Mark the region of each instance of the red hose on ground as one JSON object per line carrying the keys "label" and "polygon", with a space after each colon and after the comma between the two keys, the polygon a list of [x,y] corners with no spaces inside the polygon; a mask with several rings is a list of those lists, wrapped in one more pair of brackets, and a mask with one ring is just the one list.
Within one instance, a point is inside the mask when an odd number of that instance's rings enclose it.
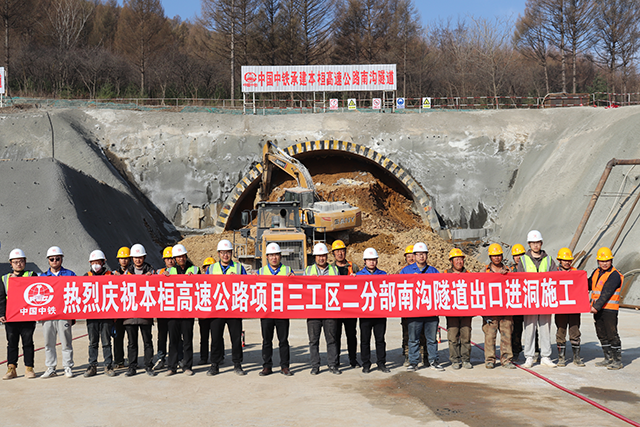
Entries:
{"label": "red hose on ground", "polygon": [[[623,421],[635,427],[640,427],[640,423],[634,421],[621,415],[610,409],[582,395],[564,387],[545,377],[531,370],[520,365],[515,365],[519,368],[541,379],[551,385],[573,396],[578,398],[591,405]],[[484,352],[484,348],[471,340],[471,344]],[[446,332],[446,328],[438,327]]]}
{"label": "red hose on ground", "polygon": [[[88,336],[88,334],[84,334],[73,338],[72,339],[73,342],[74,340]],[[8,360],[2,360],[4,361],[0,361],[0,365],[6,364]],[[42,347],[35,349],[34,352],[37,351],[44,349],[44,347]],[[57,346],[62,344],[59,341],[56,345]],[[19,354],[19,358],[23,356],[23,354]]]}

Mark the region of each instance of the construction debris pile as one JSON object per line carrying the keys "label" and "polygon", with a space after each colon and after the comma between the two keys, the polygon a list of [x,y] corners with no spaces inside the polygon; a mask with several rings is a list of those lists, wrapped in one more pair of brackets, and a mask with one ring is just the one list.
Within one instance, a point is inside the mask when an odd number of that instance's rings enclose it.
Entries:
{"label": "construction debris pile", "polygon": [[[329,201],[335,200],[345,201],[362,209],[362,225],[350,233],[346,258],[363,267],[362,254],[367,247],[374,247],[380,253],[379,268],[391,274],[396,273],[405,265],[404,252],[406,247],[420,241],[425,242],[429,249],[428,263],[441,271],[450,267],[448,255],[453,246],[432,231],[427,225],[423,224],[420,217],[412,208],[413,202],[368,172],[355,171],[330,174],[317,174],[313,176],[316,188],[322,198]],[[186,237],[182,242],[188,250],[192,261],[200,266],[205,258],[211,256],[217,258],[216,249],[217,243],[222,239],[234,240],[233,230],[218,234]],[[285,188],[290,188],[296,185],[295,180],[288,180],[271,191],[269,201],[277,201],[283,196]],[[467,269],[474,272],[482,270],[483,265],[473,257],[467,257],[466,262]],[[245,242],[236,231],[235,236],[236,246]],[[255,236],[255,228],[251,234]]]}

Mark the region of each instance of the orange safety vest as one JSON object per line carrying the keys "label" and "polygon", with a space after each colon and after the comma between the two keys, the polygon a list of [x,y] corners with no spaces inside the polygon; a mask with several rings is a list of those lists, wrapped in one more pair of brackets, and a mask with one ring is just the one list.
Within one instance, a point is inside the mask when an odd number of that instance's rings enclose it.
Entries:
{"label": "orange safety vest", "polygon": [[[619,273],[613,266],[610,271],[605,273],[601,276],[599,276],[599,268],[595,271],[592,277],[591,288],[592,288],[591,299],[591,305],[592,307],[600,297],[602,290],[611,273],[615,271]],[[609,310],[619,310],[620,297],[620,293],[624,278],[620,273],[621,280],[620,285],[610,299],[602,308]]]}

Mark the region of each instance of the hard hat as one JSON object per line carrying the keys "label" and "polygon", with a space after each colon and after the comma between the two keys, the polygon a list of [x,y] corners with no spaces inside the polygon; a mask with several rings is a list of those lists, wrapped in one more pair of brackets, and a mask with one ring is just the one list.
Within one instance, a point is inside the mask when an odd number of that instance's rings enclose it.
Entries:
{"label": "hard hat", "polygon": [[176,245],[172,247],[172,256],[175,257],[176,257],[188,254],[187,253],[187,251],[184,245],[180,244],[176,244]]}
{"label": "hard hat", "polygon": [[465,256],[462,251],[458,248],[452,248],[449,254],[449,259],[451,259],[457,257],[465,257]]}
{"label": "hard hat", "polygon": [[207,266],[211,265],[215,263],[215,261],[212,257],[208,257],[204,260],[203,265],[203,266]]}
{"label": "hard hat", "polygon": [[49,248],[46,255],[47,258],[51,256],[64,256],[64,255],[60,247],[56,246],[53,246]]}
{"label": "hard hat", "polygon": [[527,242],[534,242],[541,241],[542,243],[543,239],[542,234],[537,230],[533,230],[529,232],[527,236]]}
{"label": "hard hat", "polygon": [[596,259],[599,261],[605,261],[612,260],[613,258],[612,251],[607,247],[602,247],[597,251],[597,255]]}
{"label": "hard hat", "polygon": [[22,249],[17,248],[15,249],[14,249],[10,252],[9,259],[10,260],[21,258],[25,258],[26,260],[26,256]]}
{"label": "hard hat", "polygon": [[428,253],[428,249],[426,244],[422,242],[417,242],[419,243],[414,244],[413,249],[413,253],[423,252]]}
{"label": "hard hat", "polygon": [[130,253],[130,249],[127,247],[122,247],[118,250],[117,254],[117,258],[128,258],[131,256]]}
{"label": "hard hat", "polygon": [[323,243],[317,243],[315,246],[314,244],[313,253],[314,256],[319,255],[323,255],[328,254],[328,250],[325,244]]}
{"label": "hard hat", "polygon": [[574,258],[570,249],[565,247],[566,248],[561,248],[558,253],[557,258],[559,260],[563,260],[570,261],[574,260]]}
{"label": "hard hat", "polygon": [[134,244],[131,248],[131,256],[134,257],[142,257],[147,255],[146,251],[143,245],[139,244]]}
{"label": "hard hat", "polygon": [[412,254],[414,251],[414,246],[412,245],[410,245],[406,247],[405,251],[405,255],[408,254]]}
{"label": "hard hat", "polygon": [[168,247],[166,247],[163,251],[163,259],[170,258],[172,258],[172,247],[170,246]]}
{"label": "hard hat", "polygon": [[217,251],[233,250],[233,246],[231,242],[229,240],[223,239],[224,240],[220,240],[217,246]]}
{"label": "hard hat", "polygon": [[372,259],[378,259],[379,257],[377,252],[376,249],[372,248],[366,248],[363,254],[363,260]]}
{"label": "hard hat", "polygon": [[526,252],[524,246],[521,244],[516,244],[512,246],[512,252],[511,250],[512,256],[516,256],[524,254]]}
{"label": "hard hat", "polygon": [[503,255],[503,250],[500,244],[494,243],[495,244],[491,244],[488,249],[488,255],[490,256]]}
{"label": "hard hat", "polygon": [[334,251],[340,249],[345,249],[346,247],[346,246],[342,240],[338,240],[334,241],[331,248],[333,252]]}
{"label": "hard hat", "polygon": [[89,262],[100,260],[106,260],[105,254],[100,250],[96,250],[92,251],[89,258]]}
{"label": "hard hat", "polygon": [[266,255],[273,254],[279,254],[281,253],[281,249],[279,245],[277,243],[273,242],[272,242],[267,245],[265,253]]}

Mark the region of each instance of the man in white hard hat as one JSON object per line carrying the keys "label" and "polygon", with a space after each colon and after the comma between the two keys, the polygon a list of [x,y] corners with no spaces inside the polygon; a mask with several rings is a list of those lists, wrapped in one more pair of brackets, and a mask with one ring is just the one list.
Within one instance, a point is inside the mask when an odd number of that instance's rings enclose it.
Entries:
{"label": "man in white hard hat", "polygon": [[[338,367],[338,348],[336,339],[338,323],[336,319],[307,319],[307,325],[309,341],[311,368],[311,374],[316,375],[320,373],[320,365],[319,342],[321,333],[324,329],[327,351],[327,362],[330,372],[337,375],[342,374]],[[315,260],[315,264],[307,267],[305,271],[305,275],[310,276],[339,275],[338,269],[328,263],[328,249],[324,243],[318,243],[314,246],[313,253]]]}
{"label": "man in white hard hat", "polygon": [[[409,338],[409,362],[408,371],[416,371],[420,360],[420,334],[423,330],[427,341],[427,353],[428,365],[432,370],[441,371],[445,370],[438,362],[438,352],[437,333],[439,320],[438,316],[429,316],[427,317],[419,317],[409,318],[408,324]],[[429,274],[440,273],[437,269],[427,264],[428,254],[428,249],[426,244],[422,242],[414,244],[415,263],[407,266],[402,269],[400,274]]]}
{"label": "man in white hard hat", "polygon": [[26,256],[21,249],[15,248],[10,253],[9,260],[13,271],[2,276],[2,286],[0,286],[0,323],[4,323],[7,340],[7,362],[8,370],[2,380],[9,380],[17,377],[17,367],[19,355],[19,340],[22,339],[25,370],[25,377],[30,379],[36,377],[34,370],[34,353],[35,355],[33,336],[35,331],[36,323],[32,321],[26,322],[6,322],[6,305],[10,279],[14,277],[30,277],[36,274],[26,270]]}
{"label": "man in white hard hat", "polygon": [[[64,371],[67,378],[72,378],[73,374],[72,367],[74,366],[72,340],[72,325],[75,321],[67,320],[48,320],[43,322],[43,329],[45,344],[45,363],[47,368],[41,378],[48,378],[56,376],[57,355],[56,348],[57,337],[60,336]],[[57,246],[53,246],[48,249],[47,256],[50,268],[40,276],[77,276],[74,272],[63,267],[62,264],[64,255],[61,249]]]}
{"label": "man in white hard hat", "polygon": [[[153,345],[152,336],[153,318],[126,318],[123,323],[127,332],[128,344],[128,354],[129,366],[124,375],[128,377],[136,375],[138,363],[138,338],[139,332],[142,337],[144,349],[144,365],[147,375],[154,377],[156,374],[153,370]],[[134,244],[131,248],[131,255],[133,263],[133,269],[132,274],[137,275],[152,275],[154,271],[153,267],[146,262],[147,253],[143,245],[139,244]]]}
{"label": "man in white hard hat", "polygon": [[[234,372],[238,375],[242,376],[246,374],[242,368],[243,357],[242,340],[242,318],[212,318],[210,323],[211,337],[212,338],[210,355],[211,359],[211,365],[206,375],[212,376],[219,374],[219,366],[223,359],[223,340],[224,328],[226,324],[231,339],[232,347],[232,361],[234,365]],[[246,269],[240,264],[232,260],[233,246],[229,240],[223,239],[217,244],[217,250],[219,258],[219,262],[209,266],[207,272],[208,274],[221,275],[235,274],[246,275]]]}
{"label": "man in white hard hat", "polygon": [[[168,324],[169,338],[168,369],[165,376],[175,375],[177,371],[180,347],[182,346],[183,357],[182,364],[183,373],[189,376],[193,376],[193,336],[194,318],[170,318]],[[192,263],[188,256],[187,250],[183,244],[175,244],[172,249],[172,255],[176,262],[175,266],[170,268],[164,273],[166,276],[173,275],[187,275],[200,274],[199,268]]]}
{"label": "man in white hard hat", "polygon": [[[113,319],[87,319],[86,322],[89,342],[88,353],[88,357],[89,366],[83,376],[87,378],[97,375],[98,356],[100,340],[102,341],[102,347],[104,362],[104,372],[107,376],[112,377],[116,375],[113,366],[113,357],[111,341],[111,334],[114,327],[114,323]],[[106,258],[104,253],[100,250],[93,250],[89,256],[90,270],[84,276],[96,276],[113,275],[106,267]],[[96,306],[99,300],[95,300]]]}
{"label": "man in white hard hat", "polygon": [[[526,359],[524,367],[532,367],[534,362],[536,331],[539,333],[539,340],[541,360],[540,364],[548,367],[555,368],[556,364],[550,359],[551,354],[550,333],[552,314],[544,315],[524,315],[524,331],[523,335],[524,343],[524,352]],[[530,249],[523,255],[517,269],[518,272],[544,272],[557,271],[557,266],[553,259],[542,249],[543,241],[542,234],[537,230],[531,230],[527,236],[527,241]]]}
{"label": "man in white hard hat", "polygon": [[[376,348],[376,354],[378,370],[384,373],[389,373],[390,371],[386,364],[386,346],[385,337],[387,322],[387,318],[360,318],[361,347],[362,369],[362,373],[370,373],[371,369],[371,339],[372,331],[375,338]],[[363,254],[363,259],[366,267],[357,272],[355,276],[378,275],[386,275],[386,272],[377,268],[378,262],[378,252],[373,248],[367,248]]]}
{"label": "man in white hard hat", "polygon": [[[290,347],[288,339],[290,326],[290,319],[264,319],[260,319],[263,340],[262,345],[263,368],[259,375],[266,376],[271,374],[273,365],[272,357],[273,353],[273,343],[274,329],[276,330],[279,343],[279,350],[281,373],[286,376],[292,376],[293,374],[290,370]],[[259,275],[269,275],[290,276],[294,275],[290,267],[286,266],[281,263],[281,248],[277,243],[272,242],[267,245],[265,252],[267,258],[268,264],[260,268],[257,273]]]}

